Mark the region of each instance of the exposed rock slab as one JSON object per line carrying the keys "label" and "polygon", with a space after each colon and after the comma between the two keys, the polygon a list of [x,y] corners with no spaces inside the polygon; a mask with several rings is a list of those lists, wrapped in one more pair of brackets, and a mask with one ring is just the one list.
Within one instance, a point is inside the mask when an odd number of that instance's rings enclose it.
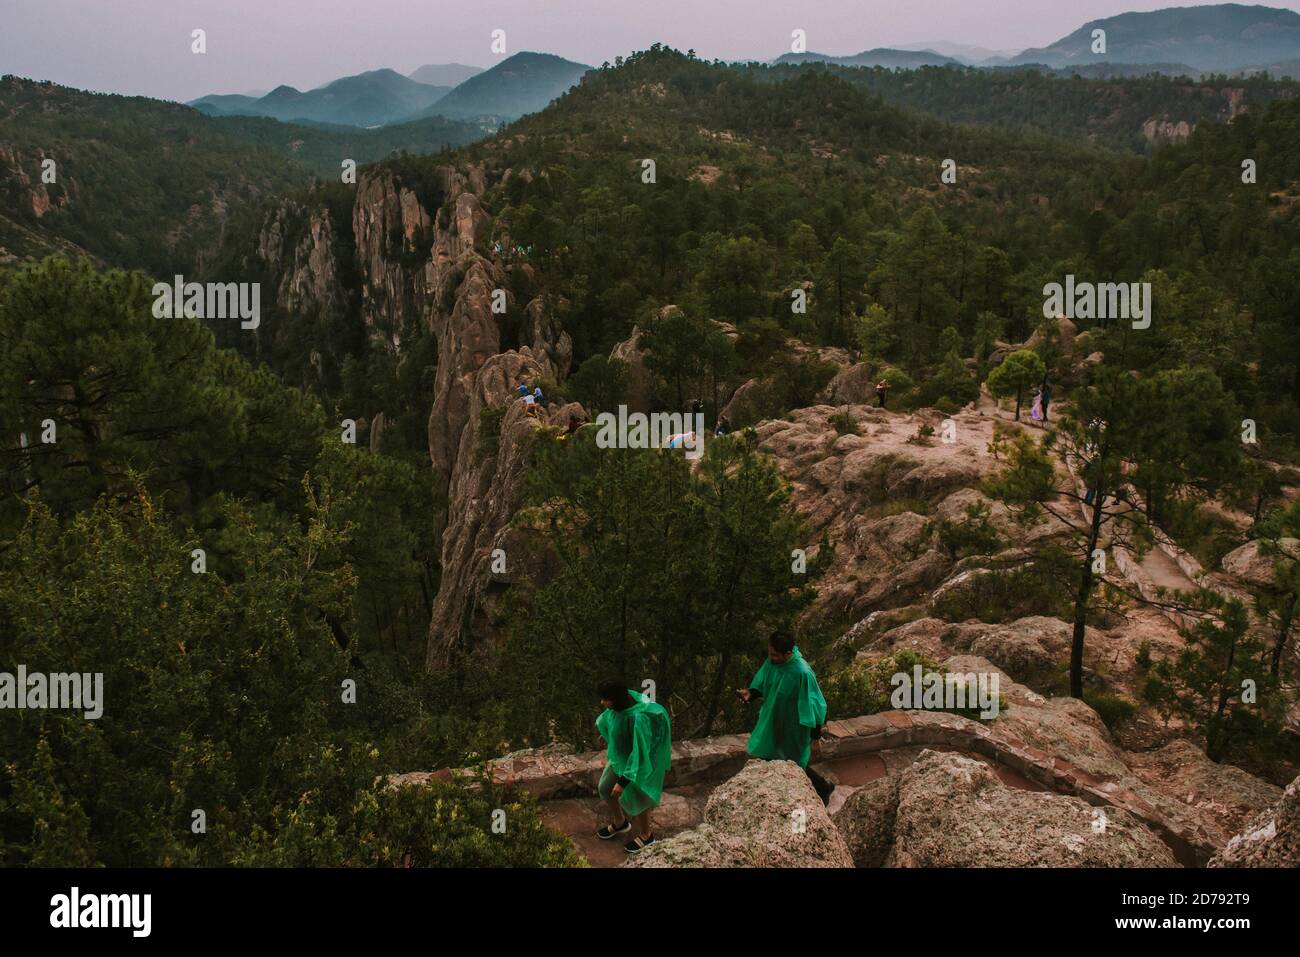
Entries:
{"label": "exposed rock slab", "polygon": [[803,770],[791,761],[754,761],[713,791],[706,806],[703,825],[659,842],[627,863],[631,867],[848,867],[853,863],[843,838],[830,818]]}

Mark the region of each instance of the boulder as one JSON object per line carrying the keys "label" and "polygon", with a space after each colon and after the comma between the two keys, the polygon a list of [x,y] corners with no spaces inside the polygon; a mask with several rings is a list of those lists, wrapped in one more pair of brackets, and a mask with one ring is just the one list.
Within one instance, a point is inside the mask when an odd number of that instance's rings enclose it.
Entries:
{"label": "boulder", "polygon": [[[983,657],[1023,682],[1054,669],[1058,664],[1068,662],[1072,642],[1073,626],[1059,619],[1041,616],[1030,616],[992,629],[972,642],[970,652]],[[1095,643],[1100,640],[1097,632],[1092,628],[1086,638]]]}
{"label": "boulder", "polygon": [[[1259,587],[1271,587],[1275,585],[1274,568],[1277,558],[1261,553],[1261,541],[1253,540],[1225,554],[1221,563],[1224,571],[1248,585]],[[1278,542],[1284,551],[1292,555],[1300,554],[1300,540],[1292,538],[1283,538]]]}
{"label": "boulder", "polygon": [[725,418],[733,429],[750,425],[760,418],[767,405],[769,385],[765,379],[753,378],[740,385],[720,412],[720,418]]}
{"label": "boulder", "polygon": [[876,780],[856,789],[833,816],[833,821],[842,834],[856,867],[882,867],[892,850],[898,798],[899,775],[890,775]]}
{"label": "boulder", "polygon": [[665,839],[628,861],[626,867],[850,867],[853,861],[840,831],[836,828],[802,768],[793,762],[750,760],[742,770],[713,791],[704,811],[704,824]]}
{"label": "boulder", "polygon": [[832,378],[819,397],[821,401],[833,405],[855,404],[870,405],[875,403],[875,387],[877,367],[866,363],[854,363],[842,369]]}
{"label": "boulder", "polygon": [[878,785],[861,797],[854,794],[835,817],[856,861],[875,862],[888,843],[885,867],[1173,867],[1178,865],[1167,845],[1126,812],[1115,808],[1097,809],[1080,799],[1050,792],[1013,789],[1003,784],[987,764],[959,754],[926,750],[914,763],[899,773],[894,801],[887,785]]}

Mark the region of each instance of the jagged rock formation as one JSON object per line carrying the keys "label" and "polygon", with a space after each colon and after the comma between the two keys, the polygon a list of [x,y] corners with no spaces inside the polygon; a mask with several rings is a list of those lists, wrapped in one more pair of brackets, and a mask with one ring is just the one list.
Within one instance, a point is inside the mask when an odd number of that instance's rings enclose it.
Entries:
{"label": "jagged rock formation", "polygon": [[702,825],[659,842],[628,862],[628,867],[847,867],[852,863],[847,846],[801,767],[791,761],[751,761],[735,776],[714,790],[708,801]]}
{"label": "jagged rock formation", "polygon": [[[427,666],[436,668],[458,652],[490,639],[499,632],[494,598],[529,565],[529,550],[516,547],[517,538],[511,536],[510,522],[519,506],[533,442],[548,420],[557,431],[571,414],[584,414],[577,403],[550,409],[548,419],[539,420],[526,415],[523,402],[510,399],[511,383],[538,375],[528,346],[519,351],[491,357],[480,370],[468,417],[474,425],[461,432],[461,445],[449,487],[449,523],[444,533],[442,555],[443,577],[433,606]],[[501,401],[510,403],[502,419],[497,451],[493,454],[480,453],[477,425],[484,410]],[[507,571],[494,576],[491,570],[493,550],[501,548]]]}
{"label": "jagged rock formation", "polygon": [[1156,119],[1152,118],[1144,122],[1142,128],[1143,136],[1150,142],[1170,142],[1186,140],[1191,134],[1194,125],[1182,119],[1176,123],[1166,119]]}
{"label": "jagged rock formation", "polygon": [[1232,838],[1227,844],[1208,864],[1212,867],[1300,867],[1300,777],[1291,782],[1276,806],[1262,813],[1248,824],[1243,831]]}
{"label": "jagged rock formation", "polygon": [[847,838],[855,863],[861,866],[935,867],[1024,866],[1109,867],[1178,866],[1172,854],[1160,840],[1122,809],[1100,810],[1075,797],[1009,788],[985,764],[967,757],[925,750],[904,773],[873,783],[852,796],[836,814],[835,821]]}
{"label": "jagged rock formation", "polygon": [[651,375],[644,363],[645,351],[640,344],[641,331],[635,325],[627,339],[615,345],[611,352],[610,358],[625,363],[627,371],[626,399],[629,412],[651,412]]}
{"label": "jagged rock formation", "polygon": [[[569,373],[573,345],[547,300],[537,296],[525,303],[515,302],[515,290],[529,286],[532,268],[525,264],[508,266],[490,256],[487,245],[493,219],[482,203],[489,175],[481,166],[436,167],[420,183],[408,184],[383,164],[360,171],[346,242],[327,210],[285,200],[264,222],[254,253],[277,279],[275,301],[287,313],[316,317],[326,328],[348,321],[350,281],[359,287],[359,312],[365,336],[401,356],[404,331],[421,326],[436,338],[437,360],[427,432],[430,464],[447,493],[446,512],[429,516],[434,532],[441,536],[441,578],[434,602],[425,663],[430,668],[492,636],[490,605],[494,582],[489,559],[518,507],[530,447],[538,429],[550,421],[562,425],[579,407],[554,408],[539,418],[527,417],[515,394],[519,382],[560,381]],[[492,308],[496,290],[504,292],[507,309],[523,316],[513,329]],[[489,412],[495,420],[489,441],[482,440],[480,424]],[[356,411],[374,422],[383,422],[381,409]],[[497,574],[496,587],[510,579]]]}

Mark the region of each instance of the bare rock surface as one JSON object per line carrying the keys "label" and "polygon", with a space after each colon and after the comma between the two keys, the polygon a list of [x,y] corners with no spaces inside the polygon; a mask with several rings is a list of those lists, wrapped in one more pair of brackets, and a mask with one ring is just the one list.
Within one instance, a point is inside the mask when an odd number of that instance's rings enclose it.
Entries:
{"label": "bare rock surface", "polygon": [[836,815],[836,823],[847,837],[855,861],[867,867],[877,863],[900,867],[1099,867],[1178,866],[1165,843],[1121,809],[1097,809],[1076,797],[1006,787],[987,765],[963,755],[926,751],[899,776],[893,788],[883,783],[856,793]]}
{"label": "bare rock surface", "polygon": [[802,768],[790,761],[750,761],[739,773],[714,789],[706,805],[703,824],[661,841],[628,862],[631,867],[850,867],[853,862],[839,830],[835,827]]}
{"label": "bare rock surface", "polygon": [[1276,867],[1293,868],[1300,867],[1300,777],[1290,783],[1276,805],[1258,815],[1238,834],[1231,838],[1227,844],[1208,864],[1212,867]]}

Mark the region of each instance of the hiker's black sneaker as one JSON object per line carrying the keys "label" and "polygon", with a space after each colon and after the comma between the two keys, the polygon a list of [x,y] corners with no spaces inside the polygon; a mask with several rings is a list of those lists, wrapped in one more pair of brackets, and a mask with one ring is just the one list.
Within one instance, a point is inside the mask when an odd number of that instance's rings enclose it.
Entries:
{"label": "hiker's black sneaker", "polygon": [[652,835],[646,838],[636,837],[630,842],[625,845],[625,851],[630,854],[636,854],[655,843],[655,839]]}
{"label": "hiker's black sneaker", "polygon": [[619,825],[604,825],[595,832],[597,837],[603,840],[608,840],[631,829],[631,819],[627,819]]}

